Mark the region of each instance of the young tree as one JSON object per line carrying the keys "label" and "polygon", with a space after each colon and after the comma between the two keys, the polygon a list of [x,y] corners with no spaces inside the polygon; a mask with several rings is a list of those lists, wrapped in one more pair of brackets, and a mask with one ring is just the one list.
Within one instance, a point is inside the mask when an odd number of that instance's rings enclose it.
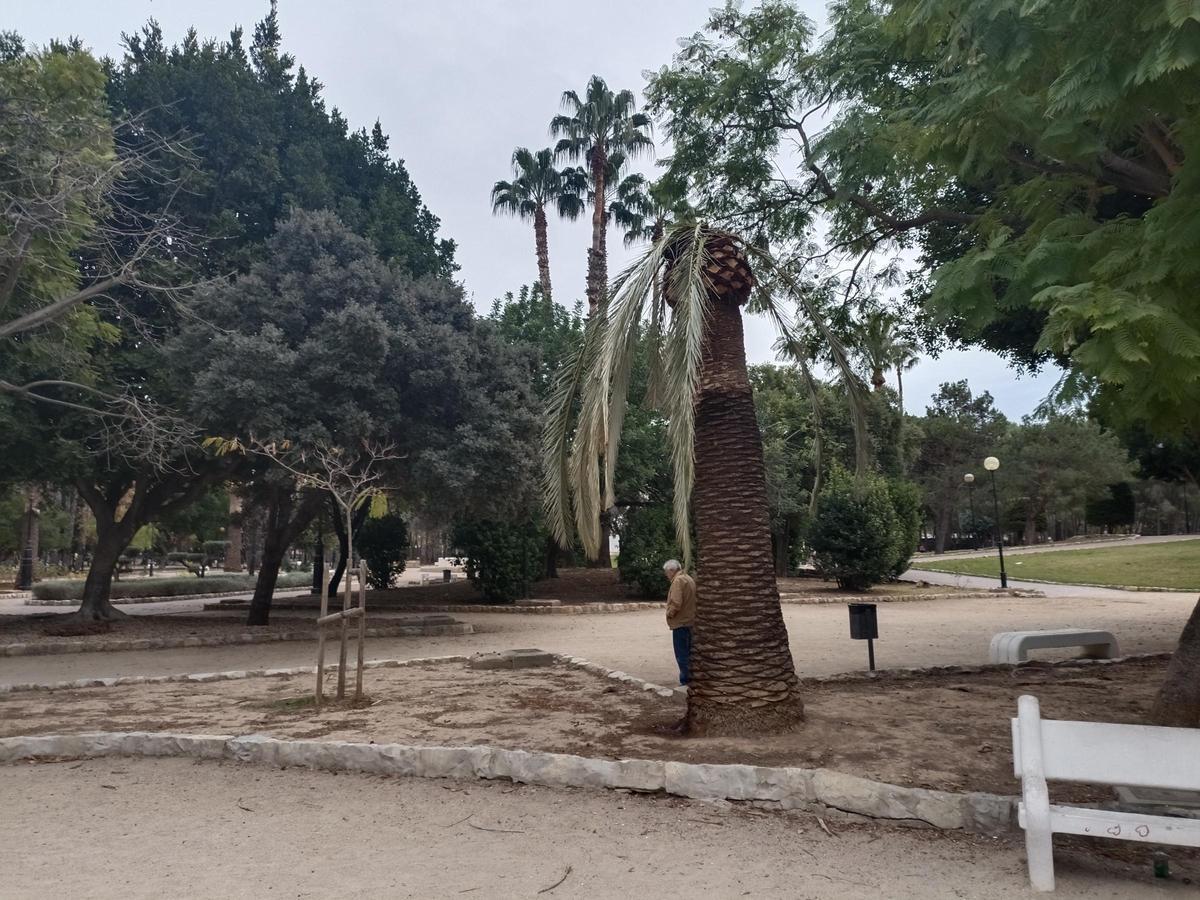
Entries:
{"label": "young tree", "polygon": [[[564,544],[576,529],[591,555],[600,549],[599,510],[613,505],[613,478],[632,361],[653,280],[666,277],[666,300],[672,311],[663,346],[666,358],[659,370],[672,457],[676,535],[686,563],[690,558],[692,513],[700,556],[696,640],[686,722],[689,733],[749,733],[794,729],[803,719],[803,707],[775,585],[762,447],[746,365],[741,312],[755,285],[746,249],[734,236],[699,225],[673,227],[616,281],[613,300],[590,319],[583,346],[555,392],[545,434],[546,506],[553,532]],[[666,324],[665,309],[651,303],[651,331]],[[760,297],[786,332],[787,320],[767,296]],[[577,398],[580,410],[573,448],[569,437]],[[607,469],[605,497],[601,497],[600,458]],[[771,258],[755,254],[766,267]]]}
{"label": "young tree", "polygon": [[514,215],[523,220],[532,219],[535,236],[535,247],[539,276],[539,282],[544,298],[551,300],[552,294],[548,250],[546,207],[554,204],[559,215],[572,220],[578,217],[583,207],[581,196],[587,182],[581,169],[568,168],[560,170],[554,166],[553,152],[547,148],[534,153],[522,146],[514,151],[512,159],[513,181],[496,181],[491,194],[493,213]]}
{"label": "young tree", "polygon": [[587,288],[588,314],[592,316],[605,300],[608,283],[606,237],[608,219],[606,207],[611,155],[622,152],[627,159],[653,150],[653,142],[649,135],[650,120],[645,114],[637,112],[634,94],[627,90],[613,92],[601,77],[593,75],[587,85],[582,99],[575,91],[565,91],[562,98],[563,114],[554,117],[550,126],[551,134],[561,138],[555,148],[557,156],[583,162],[589,177],[589,191],[592,203],[592,239],[588,254]]}

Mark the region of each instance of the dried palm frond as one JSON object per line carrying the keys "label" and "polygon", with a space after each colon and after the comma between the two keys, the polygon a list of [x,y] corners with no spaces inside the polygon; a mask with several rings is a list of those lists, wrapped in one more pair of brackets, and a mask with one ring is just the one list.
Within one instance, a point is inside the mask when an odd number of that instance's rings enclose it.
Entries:
{"label": "dried palm frond", "polygon": [[[673,473],[675,534],[687,566],[691,556],[690,503],[694,478],[695,403],[711,295],[745,297],[755,282],[746,260],[749,255],[771,268],[775,283],[784,285],[808,315],[816,313],[779,264],[763,252],[746,247],[734,237],[701,224],[674,225],[615,279],[607,300],[589,320],[582,345],[564,368],[551,395],[544,435],[544,503],[553,536],[565,546],[577,532],[587,555],[594,557],[600,549],[599,512],[614,505],[613,484],[632,364],[644,318],[649,314],[652,352],[662,349],[661,362],[651,361],[651,393],[668,421],[668,437]],[[797,344],[790,318],[773,297],[765,293],[756,302],[771,317],[786,344]],[[861,469],[865,464],[865,420],[861,408],[861,393],[850,387]],[[816,321],[838,367],[852,376],[847,354],[822,321]],[[815,382],[808,371],[806,381],[815,397]],[[659,278],[665,280],[665,291],[655,290]],[[665,329],[668,303],[672,311]]]}

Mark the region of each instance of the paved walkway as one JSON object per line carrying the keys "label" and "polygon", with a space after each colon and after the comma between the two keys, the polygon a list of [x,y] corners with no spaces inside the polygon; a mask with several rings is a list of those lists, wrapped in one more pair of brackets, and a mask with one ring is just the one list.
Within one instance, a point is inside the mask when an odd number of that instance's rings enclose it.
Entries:
{"label": "paved walkway", "polygon": [[[191,898],[338,897],[627,900],[631,898],[809,898],[813,900],[997,900],[1028,895],[1022,846],[1015,840],[849,824],[827,817],[834,835],[826,834],[816,817],[609,792],[554,789],[495,782],[394,779],[170,759],[114,759],[0,767],[0,862],[5,900],[37,900],[49,896],[132,900],[180,895]],[[1060,846],[1056,851],[1058,897],[1109,900],[1196,896],[1182,878],[1200,879],[1198,867],[1173,855],[1174,881],[1154,881],[1145,851],[1136,867]]]}
{"label": "paved walkway", "polygon": [[[1171,598],[1191,597],[1194,604],[1196,594],[1184,591],[1159,592],[1151,591],[1134,591],[1112,588],[1026,581],[1008,577],[1009,589],[1039,591],[1052,598],[1082,598],[1104,600],[1124,600],[1135,601],[1143,599],[1165,600]],[[965,589],[993,589],[999,587],[999,577],[980,576],[930,571],[912,567],[901,577],[914,581],[925,581],[932,584],[945,585]]]}
{"label": "paved walkway", "polygon": [[[1092,627],[1114,631],[1126,653],[1172,651],[1195,600],[1190,594],[1111,593],[1116,596],[1100,598],[1017,598],[997,595],[968,599],[915,601],[879,604],[880,639],[875,646],[880,668],[986,663],[989,640],[996,631],[1066,627]],[[459,614],[455,617],[475,625],[476,635],[435,638],[379,638],[368,641],[367,656],[405,658],[529,647],[574,654],[662,683],[672,683],[675,673],[670,640],[660,610],[575,616],[520,614]],[[0,658],[0,683],[64,680],[83,677],[211,671],[314,664],[315,650],[308,642],[295,642],[207,648]],[[841,604],[783,606],[797,668],[804,675],[820,675],[866,668],[865,644],[849,640],[847,608]]]}
{"label": "paved walkway", "polygon": [[[1167,543],[1186,540],[1200,540],[1200,534],[1177,534],[1175,535],[1146,535],[1135,537],[1119,537],[1111,540],[1080,542],[1062,542],[1029,546],[1005,546],[1005,556],[1060,551],[1100,549],[1114,547],[1125,547],[1158,543]],[[914,562],[931,562],[940,559],[955,559],[992,556],[996,554],[996,548],[992,546],[975,550],[961,550],[947,551],[941,554],[921,553],[914,557]]]}

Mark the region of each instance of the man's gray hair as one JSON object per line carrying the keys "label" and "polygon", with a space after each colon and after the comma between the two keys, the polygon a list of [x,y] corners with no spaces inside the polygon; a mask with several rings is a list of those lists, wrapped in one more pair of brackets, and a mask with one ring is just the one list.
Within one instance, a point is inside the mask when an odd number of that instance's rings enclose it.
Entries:
{"label": "man's gray hair", "polygon": [[663,568],[664,571],[681,571],[683,566],[675,559],[670,559],[664,563]]}

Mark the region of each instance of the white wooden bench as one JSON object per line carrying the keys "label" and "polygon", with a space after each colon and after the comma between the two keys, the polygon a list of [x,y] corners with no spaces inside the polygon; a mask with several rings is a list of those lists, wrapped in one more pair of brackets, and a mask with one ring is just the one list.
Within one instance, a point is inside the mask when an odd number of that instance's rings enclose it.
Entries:
{"label": "white wooden bench", "polygon": [[1041,720],[1038,698],[1027,695],[1018,698],[1018,716],[1012,720],[1014,772],[1022,781],[1022,799],[1019,805],[1019,823],[1025,831],[1030,880],[1035,891],[1053,891],[1055,885],[1051,834],[1062,833],[1200,848],[1200,819],[1148,815],[1089,808],[1051,805],[1046,779],[1109,785],[1137,786],[1200,792],[1200,730],[1194,729],[1051,720]]}
{"label": "white wooden bench", "polygon": [[1006,632],[995,634],[990,642],[989,657],[992,663],[1017,663],[1027,661],[1029,650],[1066,647],[1083,647],[1085,656],[1100,658],[1112,658],[1119,655],[1119,645],[1114,635],[1107,631],[1068,628],[1054,630]]}

